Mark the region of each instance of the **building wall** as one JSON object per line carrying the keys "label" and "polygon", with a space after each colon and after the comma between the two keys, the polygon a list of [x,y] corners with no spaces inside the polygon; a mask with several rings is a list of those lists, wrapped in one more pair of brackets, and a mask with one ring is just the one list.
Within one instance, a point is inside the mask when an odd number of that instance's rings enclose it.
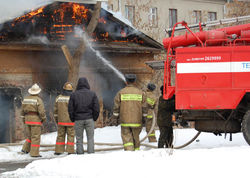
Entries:
{"label": "building wall", "polygon": [[[1,65],[0,72],[0,94],[1,98],[6,98],[5,101],[1,100],[0,104],[4,106],[8,106],[7,109],[0,108],[1,116],[1,122],[0,127],[5,130],[6,139],[2,140],[13,142],[20,140],[24,138],[24,126],[23,122],[20,117],[20,110],[22,98],[27,95],[28,95],[27,91],[34,83],[38,83],[42,89],[41,96],[44,101],[46,112],[47,110],[47,122],[45,126],[45,131],[49,131],[51,126],[53,122],[52,118],[50,117],[53,112],[53,103],[56,96],[62,86],[67,79],[67,68],[65,59],[62,52],[54,51],[36,51],[28,50],[22,47],[16,47],[12,46],[7,49],[0,45],[0,61]],[[8,117],[6,120],[5,116]]]}
{"label": "building wall", "polygon": [[[0,72],[0,96],[8,96],[9,110],[7,113],[9,121],[4,122],[0,116],[0,127],[8,127],[5,132],[8,137],[10,137],[10,143],[24,139],[24,125],[20,117],[20,111],[22,98],[28,94],[27,91],[34,83],[38,83],[41,87],[42,91],[40,95],[44,102],[47,115],[47,121],[45,124],[46,131],[56,131],[53,119],[53,107],[55,98],[61,91],[63,85],[67,79],[67,63],[61,50],[57,51],[50,50],[46,51],[38,50],[27,50],[26,48],[18,47],[12,47],[12,49],[4,49],[0,45],[0,61],[1,65]],[[90,60],[94,62],[92,66],[86,65],[86,63],[81,63],[79,77],[87,77],[89,81],[91,89],[96,92],[100,101],[101,111],[99,120],[96,124],[97,127],[105,126],[111,113],[112,115],[110,108],[112,108],[113,98],[118,90],[124,87],[124,82],[119,79],[112,71],[106,69],[104,64],[98,64],[98,61],[94,61],[94,55],[86,53],[91,56]],[[145,89],[146,84],[152,79],[153,72],[145,63],[145,62],[154,58],[154,54],[150,53],[133,54],[115,53],[116,52],[104,54],[104,57],[108,60],[124,74],[127,73],[133,73],[137,74],[137,87]],[[0,107],[0,112],[2,112]]]}
{"label": "building wall", "polygon": [[[113,11],[121,11],[124,17],[126,13],[125,10],[125,5],[135,6],[135,13],[133,26],[139,30],[145,33],[150,36],[154,39],[161,43],[163,38],[168,36],[165,31],[165,29],[169,28],[169,9],[177,9],[177,21],[185,21],[190,24],[195,23],[195,19],[193,11],[201,11],[202,22],[206,22],[208,19],[208,12],[217,12],[217,19],[221,19],[224,18],[224,8],[225,0],[166,0],[142,0],[144,1],[138,0],[108,0],[109,7],[113,7]],[[151,7],[156,7],[158,12],[157,14],[158,24],[157,26],[153,26],[149,24],[149,12]]]}

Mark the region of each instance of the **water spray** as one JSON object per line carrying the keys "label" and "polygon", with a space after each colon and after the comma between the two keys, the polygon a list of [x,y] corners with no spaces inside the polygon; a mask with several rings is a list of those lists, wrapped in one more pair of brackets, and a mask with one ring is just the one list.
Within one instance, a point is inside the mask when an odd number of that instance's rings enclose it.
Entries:
{"label": "water spray", "polygon": [[103,64],[113,70],[118,77],[125,82],[126,82],[126,80],[123,74],[117,69],[113,66],[111,62],[104,58],[99,51],[95,50],[91,44],[88,39],[88,37],[81,29],[77,28],[76,27],[75,31],[77,34],[78,35],[83,39],[86,45],[87,46],[88,46],[91,51],[95,53],[98,58],[103,62]]}

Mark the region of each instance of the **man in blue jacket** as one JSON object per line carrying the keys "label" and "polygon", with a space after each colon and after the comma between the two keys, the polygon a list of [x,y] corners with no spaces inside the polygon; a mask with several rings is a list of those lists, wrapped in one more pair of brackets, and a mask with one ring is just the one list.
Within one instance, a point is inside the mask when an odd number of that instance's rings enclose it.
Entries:
{"label": "man in blue jacket", "polygon": [[79,154],[84,154],[83,145],[83,134],[84,130],[86,130],[87,138],[87,152],[90,153],[94,153],[94,123],[98,118],[100,110],[98,98],[94,92],[90,90],[90,87],[88,82],[86,78],[82,77],[83,78],[79,78],[76,90],[75,92],[71,94],[68,106],[68,110],[71,121],[76,123],[75,124],[76,146],[76,153]]}

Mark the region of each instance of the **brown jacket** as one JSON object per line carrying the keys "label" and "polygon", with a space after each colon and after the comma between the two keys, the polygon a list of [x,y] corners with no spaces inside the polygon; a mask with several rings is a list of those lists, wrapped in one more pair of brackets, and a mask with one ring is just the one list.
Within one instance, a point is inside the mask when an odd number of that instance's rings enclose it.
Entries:
{"label": "brown jacket", "polygon": [[147,115],[147,110],[146,97],[142,90],[141,90],[130,84],[124,88],[117,93],[114,100],[114,105],[113,112],[114,116],[119,116],[120,118],[121,126],[126,127],[140,127],[142,123],[142,116],[146,117]]}
{"label": "brown jacket", "polygon": [[148,113],[147,118],[153,118],[153,113],[157,102],[157,98],[154,93],[150,91],[146,91],[146,101],[148,105]]}
{"label": "brown jacket", "polygon": [[54,117],[58,125],[67,126],[72,126],[75,124],[70,120],[68,110],[68,105],[70,97],[71,96],[58,95],[60,96],[57,96],[54,106]]}
{"label": "brown jacket", "polygon": [[22,101],[21,114],[21,118],[22,118],[24,123],[28,125],[42,125],[42,123],[46,120],[46,116],[43,102],[41,98],[37,95],[31,95],[23,98],[25,99]]}

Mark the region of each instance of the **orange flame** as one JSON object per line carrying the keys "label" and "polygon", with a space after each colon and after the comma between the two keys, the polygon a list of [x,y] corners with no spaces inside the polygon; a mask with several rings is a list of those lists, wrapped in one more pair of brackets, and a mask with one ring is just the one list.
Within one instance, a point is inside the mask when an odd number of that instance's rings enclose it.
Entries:
{"label": "orange flame", "polygon": [[27,19],[32,18],[32,17],[41,13],[42,13],[45,7],[46,6],[44,6],[40,8],[27,14],[17,18],[13,21],[16,23],[17,22],[21,22],[26,20]]}

